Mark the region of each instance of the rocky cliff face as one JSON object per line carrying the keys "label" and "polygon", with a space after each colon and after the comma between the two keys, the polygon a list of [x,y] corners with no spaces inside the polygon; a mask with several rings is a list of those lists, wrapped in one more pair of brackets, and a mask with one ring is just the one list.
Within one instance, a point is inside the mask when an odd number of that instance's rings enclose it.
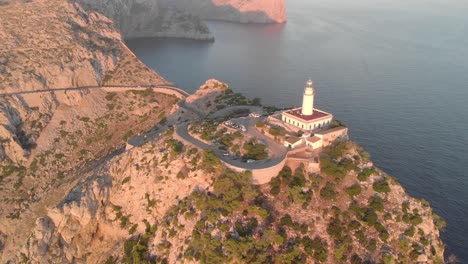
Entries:
{"label": "rocky cliff face", "polygon": [[[17,260],[26,259],[35,263],[49,263],[53,262],[70,263],[104,263],[111,255],[120,255],[122,245],[127,238],[145,232],[147,224],[153,225],[162,220],[167,210],[194,189],[205,189],[211,181],[211,177],[196,169],[198,164],[192,160],[201,155],[196,153],[188,154],[189,148],[175,139],[169,133],[159,139],[114,158],[87,175],[86,179],[76,185],[57,206],[36,221],[36,228],[22,248]],[[182,144],[179,151],[175,144]],[[160,149],[168,149],[162,153]]]}
{"label": "rocky cliff face", "polygon": [[[151,128],[163,118],[166,111],[170,111],[176,100],[173,96],[144,91],[109,93],[99,87],[103,85],[128,85],[133,86],[167,84],[165,80],[138,60],[123,43],[119,32],[115,29],[112,21],[100,14],[87,12],[78,5],[59,0],[37,1],[2,1],[0,8],[0,122],[0,235],[0,255],[8,255],[21,243],[26,232],[34,226],[34,221],[39,215],[43,216],[46,207],[64,197],[69,184],[83,176],[75,170],[103,157],[124,145],[128,137]],[[89,90],[82,86],[96,86]],[[5,244],[8,252],[3,251]]]}
{"label": "rocky cliff face", "polygon": [[213,39],[213,36],[204,22],[197,17],[188,13],[168,7],[161,7],[157,0],[133,0],[129,1],[123,0],[104,1],[100,0],[77,0],[85,9],[99,12],[112,19],[122,34],[124,38],[153,37],[176,37],[196,39]]}
{"label": "rocky cliff face", "polygon": [[[134,263],[141,260],[172,263],[226,262],[293,263],[300,260],[310,263],[443,263],[444,248],[439,236],[439,230],[444,224],[433,213],[428,203],[410,197],[394,179],[372,165],[367,153],[351,141],[340,142],[323,150],[320,161],[320,172],[309,173],[305,167],[292,160],[268,185],[252,186],[249,172],[235,173],[226,169],[212,153],[196,148],[177,136],[172,129],[167,129],[154,139],[123,153],[119,153],[92,167],[91,171],[85,173],[41,216],[33,219],[35,227],[19,243],[11,244],[6,234],[4,259],[16,262],[24,261],[34,263]],[[209,79],[188,102],[209,102],[212,92],[225,90],[225,84]],[[168,115],[169,122],[179,123],[181,118],[188,118],[188,109],[175,107]]]}
{"label": "rocky cliff face", "polygon": [[[159,84],[167,82],[136,59],[122,42],[120,33],[115,29],[111,20],[97,13],[87,13],[78,5],[60,1],[34,1],[25,3],[12,1],[7,5],[0,6],[0,22],[2,26],[0,34],[0,94],[8,93],[9,96],[0,96],[0,160],[10,159],[14,161],[24,161],[33,147],[42,130],[46,127],[58,106],[63,103],[68,104],[80,99],[85,94],[69,92],[65,97],[52,93],[22,94],[18,92],[89,86],[98,86],[104,83],[130,85]],[[21,24],[21,30],[17,29]]]}
{"label": "rocky cliff face", "polygon": [[260,0],[195,0],[191,1],[181,0],[161,0],[162,6],[171,6],[188,11],[205,19],[217,20],[221,20],[244,23],[282,23],[286,22],[286,5],[285,0],[272,0],[268,1]]}
{"label": "rocky cliff face", "polygon": [[[39,263],[51,262],[72,263],[134,262],[139,259],[176,263],[185,262],[250,262],[257,259],[260,263],[292,263],[300,258],[308,263],[367,263],[397,263],[401,261],[409,263],[443,263],[443,249],[430,207],[425,203],[408,196],[401,186],[375,167],[370,173],[355,173],[373,165],[365,159],[360,148],[350,142],[325,152],[346,148],[338,159],[352,159],[357,165],[339,180],[328,175],[323,164],[321,174],[308,174],[301,166],[292,171],[288,166],[269,184],[258,187],[250,185],[248,173],[240,174],[227,171],[209,154],[185,144],[169,131],[159,138],[116,157],[94,170],[72,189],[58,205],[36,221],[36,227],[14,259]],[[350,186],[359,186],[359,192],[350,192]],[[386,188],[375,187],[384,180]]]}
{"label": "rocky cliff face", "polygon": [[[320,174],[307,173],[303,166],[287,167],[268,184],[261,186],[251,186],[249,173],[234,173],[226,169],[212,152],[195,148],[178,137],[169,125],[198,118],[225,105],[215,94],[229,95],[223,83],[211,79],[187,100],[190,107],[176,104],[178,98],[151,90],[131,89],[124,91],[106,90],[102,88],[59,91],[55,89],[85,85],[125,85],[166,84],[165,80],[144,66],[124,45],[110,20],[99,14],[86,12],[77,5],[59,0],[1,1],[0,93],[4,93],[0,100],[0,261],[16,263],[135,263],[139,261],[179,263],[184,262],[292,263],[298,261],[329,263],[360,263],[364,261],[390,263],[443,263],[443,250],[438,228],[444,226],[426,202],[411,198],[395,180],[373,166],[364,151],[351,142],[335,145],[323,152]],[[123,145],[134,135],[145,133],[151,129],[154,138],[128,151],[123,151]],[[235,94],[236,99],[246,105],[246,99]]]}

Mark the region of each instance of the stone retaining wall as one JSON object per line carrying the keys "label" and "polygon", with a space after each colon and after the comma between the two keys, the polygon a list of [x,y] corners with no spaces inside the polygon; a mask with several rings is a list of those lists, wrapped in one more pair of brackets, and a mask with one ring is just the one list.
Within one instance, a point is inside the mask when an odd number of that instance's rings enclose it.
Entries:
{"label": "stone retaining wall", "polygon": [[[159,87],[155,88],[151,88],[154,92],[158,92],[161,93],[175,96],[180,99],[184,99],[186,97],[181,92],[171,88],[164,88]],[[102,90],[108,92],[123,92],[131,90],[145,90],[149,88],[145,87],[103,87]]]}
{"label": "stone retaining wall", "polygon": [[250,170],[232,165],[223,161],[222,162],[224,165],[234,171],[239,172],[251,171],[253,180],[252,183],[256,185],[260,185],[265,184],[270,182],[273,177],[276,177],[281,170],[285,166],[287,158],[286,155],[279,163],[270,167],[261,169],[256,169]]}

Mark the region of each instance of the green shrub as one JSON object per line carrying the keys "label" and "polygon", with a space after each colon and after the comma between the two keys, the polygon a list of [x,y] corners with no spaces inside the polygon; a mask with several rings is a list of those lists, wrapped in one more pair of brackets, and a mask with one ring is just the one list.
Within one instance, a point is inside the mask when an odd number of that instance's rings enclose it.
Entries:
{"label": "green shrub", "polygon": [[132,225],[133,226],[129,229],[129,233],[130,235],[134,234],[138,226],[138,224],[136,224]]}
{"label": "green shrub", "polygon": [[177,156],[184,151],[184,144],[180,141],[174,139],[170,139],[165,142],[167,147],[170,149],[170,153],[172,157],[176,157]]}
{"label": "green shrub", "polygon": [[321,157],[320,159],[320,163],[321,171],[326,174],[332,177],[336,180],[338,181],[344,178],[349,171],[349,160],[347,159],[343,159],[343,161],[338,162],[334,160],[330,157]]}
{"label": "green shrub", "polygon": [[371,239],[370,241],[369,239],[369,243],[367,248],[368,248],[370,252],[374,252],[377,248],[377,241],[375,239]]}
{"label": "green shrub", "polygon": [[131,179],[131,177],[129,176],[125,178],[122,180],[122,185],[129,182]]}
{"label": "green shrub", "polygon": [[421,224],[423,221],[422,217],[419,215],[412,215],[410,218],[410,223],[414,226]]}
{"label": "green shrub", "polygon": [[284,128],[276,127],[271,127],[268,132],[273,136],[285,136],[286,134],[286,130],[282,129]]}
{"label": "green shrub", "polygon": [[366,225],[373,226],[377,221],[378,217],[374,209],[370,208],[367,208],[364,213],[362,217],[362,220],[368,224]]}
{"label": "green shrub", "polygon": [[329,223],[327,227],[327,233],[332,237],[337,240],[341,240],[343,235],[346,230],[346,228],[342,222],[338,217],[334,217]]}
{"label": "green shrub", "polygon": [[330,200],[334,200],[337,198],[338,194],[339,193],[335,191],[335,186],[333,183],[329,182],[327,182],[325,186],[320,190],[320,195],[323,199]]}
{"label": "green shrub", "polygon": [[284,226],[292,227],[293,226],[293,222],[291,216],[288,214],[284,215],[280,220],[280,224]]}
{"label": "green shrub", "polygon": [[360,185],[356,183],[357,184],[355,184],[350,187],[346,189],[346,193],[350,196],[352,197],[356,196],[360,194],[362,190]]}
{"label": "green shrub", "polygon": [[434,222],[436,226],[439,230],[444,230],[446,226],[446,221],[444,220],[438,215],[434,213],[433,212],[432,217]]}
{"label": "green shrub", "polygon": [[269,184],[271,188],[270,191],[271,194],[275,196],[279,194],[281,189],[281,181],[280,177],[275,177],[274,179],[273,177]]}
{"label": "green shrub", "polygon": [[219,159],[214,153],[213,151],[208,150],[204,150],[203,155],[203,159],[200,166],[202,170],[208,173],[212,173],[217,171],[221,169],[222,165],[221,166],[221,162]]}
{"label": "green shrub", "polygon": [[340,141],[342,142],[338,142],[324,149],[324,152],[330,156],[332,158],[337,160],[342,158],[345,153],[349,152],[349,150],[351,150],[353,145],[351,141]]}
{"label": "green shrub", "polygon": [[124,134],[123,139],[123,140],[128,141],[134,134],[135,133],[131,130],[129,131],[128,131]]}
{"label": "green shrub", "polygon": [[358,180],[362,181],[366,181],[369,177],[370,176],[376,172],[374,168],[372,167],[370,168],[366,168],[361,172],[358,174]]}
{"label": "green shrub", "polygon": [[334,120],[330,123],[329,128],[332,128],[341,127],[346,127],[346,126],[342,121],[338,120]]}
{"label": "green shrub", "polygon": [[245,158],[249,159],[260,160],[268,158],[268,154],[266,150],[267,146],[263,144],[259,144],[257,143],[253,140],[251,140],[243,145],[243,149],[247,151],[246,155],[245,153]]}
{"label": "green shrub", "polygon": [[409,241],[407,239],[403,238],[399,240],[399,246],[402,251],[403,252],[407,252],[409,249]]}
{"label": "green shrub", "polygon": [[382,198],[377,196],[372,196],[374,197],[369,198],[368,203],[369,203],[369,207],[375,210],[380,212],[384,211],[384,202]]}
{"label": "green shrub", "polygon": [[380,180],[382,181],[378,181],[374,182],[373,187],[373,189],[377,192],[382,193],[386,193],[391,191],[390,187],[387,181],[385,180]]}
{"label": "green shrub", "polygon": [[105,97],[106,100],[111,101],[113,100],[116,95],[117,97],[117,93],[113,92],[108,92]]}
{"label": "green shrub", "polygon": [[328,252],[328,247],[326,241],[317,236],[313,240],[308,237],[309,236],[304,236],[301,241],[302,244],[307,255],[312,256],[313,256],[316,262],[319,263],[325,262],[327,260]]}
{"label": "green shrub", "polygon": [[410,207],[409,202],[406,201],[402,203],[402,210],[404,213],[408,213],[408,211]]}

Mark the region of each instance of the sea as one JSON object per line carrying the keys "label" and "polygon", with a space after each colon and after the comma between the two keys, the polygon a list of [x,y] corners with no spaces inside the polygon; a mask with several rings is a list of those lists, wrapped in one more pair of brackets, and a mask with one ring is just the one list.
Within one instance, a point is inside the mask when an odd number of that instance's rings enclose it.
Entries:
{"label": "sea", "polygon": [[447,220],[447,228],[440,234],[446,246],[446,255],[456,255],[461,263],[468,263],[468,1],[462,0],[287,0],[287,24],[265,25],[239,24],[213,21],[207,22],[216,38],[215,42],[174,39],[145,38],[126,41],[128,46],[144,63],[155,70],[168,80],[192,93],[209,78],[215,78],[228,83],[231,89],[251,97],[260,97],[263,104],[285,107],[301,105],[304,86],[309,77],[314,81],[316,107],[332,113],[350,128],[350,137],[370,153],[375,165],[397,178],[411,196],[429,201],[435,212]]}

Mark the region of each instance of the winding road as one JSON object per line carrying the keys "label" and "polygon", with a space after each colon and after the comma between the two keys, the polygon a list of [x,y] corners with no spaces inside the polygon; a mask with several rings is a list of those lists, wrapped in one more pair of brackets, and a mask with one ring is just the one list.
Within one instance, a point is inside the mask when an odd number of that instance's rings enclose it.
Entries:
{"label": "winding road", "polygon": [[[271,153],[271,158],[250,163],[243,162],[230,156],[224,156],[222,151],[215,146],[209,145],[194,138],[188,133],[188,124],[187,122],[176,125],[176,132],[179,137],[188,143],[203,149],[211,150],[225,163],[240,169],[248,170],[252,170],[268,168],[276,165],[283,161],[287,154],[287,149],[282,145],[267,137],[258,131],[255,127],[256,119],[246,117],[239,122],[246,127],[249,134],[265,143],[270,147]],[[31,94],[50,93],[62,91],[76,91],[94,89],[104,89],[109,88],[113,90],[146,89],[150,88],[157,92],[163,93],[167,90],[177,93],[181,98],[187,98],[190,94],[174,85],[134,85],[130,86],[120,85],[108,85],[106,86],[88,86],[57,88],[52,88],[40,90],[21,91],[6,93],[0,93],[0,97]],[[250,112],[256,112],[261,113],[263,109],[257,106],[231,106],[218,111],[206,116],[212,118],[225,116],[231,112],[240,109],[249,109]],[[132,145],[137,145],[150,139],[155,137],[161,130],[152,131],[148,134],[134,137],[131,141]],[[205,117],[201,112],[188,105],[183,100],[179,102],[179,106],[187,110],[195,113],[200,118]]]}
{"label": "winding road", "polygon": [[62,91],[76,91],[94,89],[103,89],[107,88],[127,90],[130,89],[147,89],[149,88],[155,90],[155,91],[163,89],[168,89],[178,93],[183,97],[188,97],[190,94],[174,85],[134,85],[130,86],[122,85],[107,85],[105,86],[81,86],[77,87],[57,88],[53,88],[38,90],[22,91],[6,93],[0,93],[0,96],[12,96],[29,94],[42,93],[48,93]]}
{"label": "winding road", "polygon": [[215,146],[207,144],[191,136],[188,132],[188,123],[184,123],[177,125],[175,130],[176,134],[186,142],[200,148],[213,151],[219,159],[220,159],[225,163],[239,169],[248,170],[255,170],[269,168],[282,162],[286,158],[287,150],[284,146],[260,133],[255,127],[257,119],[244,117],[242,123],[247,129],[247,133],[266,143],[269,147],[271,151],[271,158],[250,163],[243,162],[239,159],[235,159],[231,156],[223,156],[224,151]]}

